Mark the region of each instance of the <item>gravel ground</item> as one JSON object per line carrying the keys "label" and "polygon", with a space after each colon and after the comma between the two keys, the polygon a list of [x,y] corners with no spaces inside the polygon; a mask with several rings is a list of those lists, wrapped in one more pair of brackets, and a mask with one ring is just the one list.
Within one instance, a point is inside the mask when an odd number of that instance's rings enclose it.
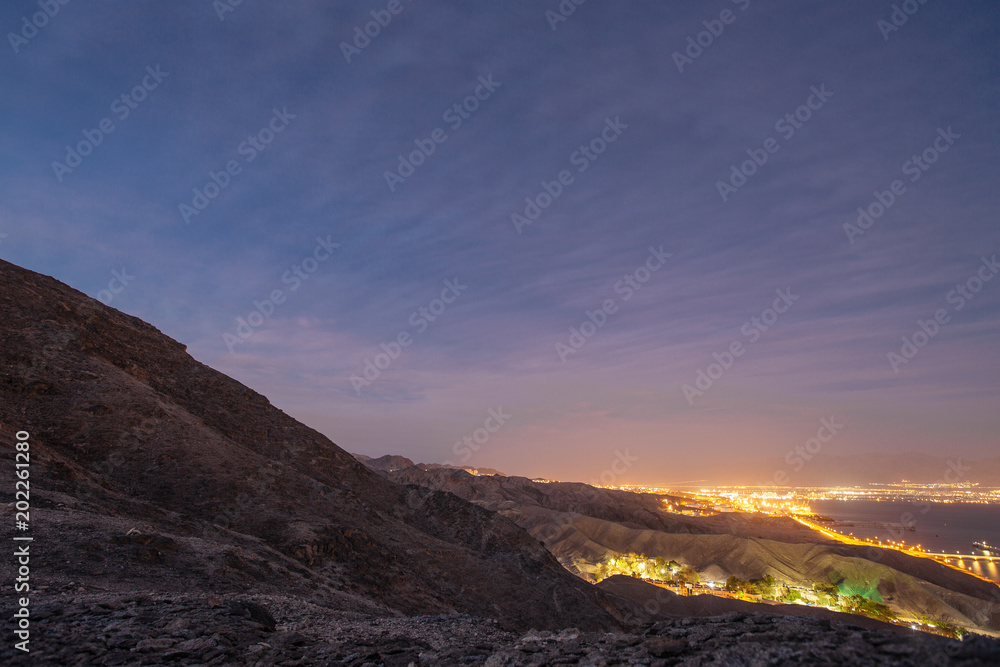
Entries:
{"label": "gravel ground", "polygon": [[509,632],[496,622],[463,615],[380,618],[329,610],[286,596],[175,596],[78,592],[56,593],[33,608],[31,650],[28,656],[6,644],[0,655],[3,665],[332,665],[406,667],[410,665],[488,665],[492,667],[523,665],[906,665],[1000,665],[1000,641],[978,638],[961,643],[916,633],[911,637],[883,631],[867,630],[820,619],[732,613],[717,617],[656,622],[635,634],[581,632],[577,630]]}

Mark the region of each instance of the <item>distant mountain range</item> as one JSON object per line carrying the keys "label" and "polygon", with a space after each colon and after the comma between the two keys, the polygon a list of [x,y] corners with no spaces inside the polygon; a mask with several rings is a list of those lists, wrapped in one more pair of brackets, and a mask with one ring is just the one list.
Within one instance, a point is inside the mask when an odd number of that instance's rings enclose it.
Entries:
{"label": "distant mountain range", "polygon": [[[775,486],[775,473],[781,471],[787,476],[786,486],[863,486],[873,484],[892,484],[907,481],[917,483],[931,483],[945,481],[973,482],[986,487],[1000,487],[1000,457],[977,460],[954,457],[948,458],[916,453],[902,454],[880,454],[837,456],[820,454],[803,464],[798,471],[782,459],[776,458],[720,464],[704,475],[702,484]],[[357,459],[373,469],[390,472],[415,466],[423,470],[448,468],[464,470],[474,475],[505,475],[496,469],[467,466],[449,466],[433,463],[416,463],[402,455],[386,455],[376,458],[354,453]],[[663,486],[669,486],[673,480],[662,480]]]}
{"label": "distant mountain range", "polygon": [[[815,583],[836,584],[844,591],[866,591],[910,619],[925,615],[964,627],[1000,635],[1000,593],[997,586],[927,558],[833,541],[789,518],[737,512],[700,517],[664,512],[664,496],[599,488],[580,483],[539,482],[516,476],[474,475],[465,470],[443,466],[407,465],[408,459],[395,455],[366,462],[393,481],[446,491],[508,517],[539,540],[571,571],[593,582],[600,563],[627,555],[659,557],[689,566],[711,580],[721,582],[733,575],[745,581],[770,576],[787,585],[809,588]],[[637,602],[646,603],[642,589],[613,587],[607,590],[638,593]],[[719,610],[717,603],[705,608]],[[695,608],[680,606],[693,614]]]}
{"label": "distant mountain range", "polygon": [[732,485],[775,485],[775,473],[784,472],[788,480],[785,484],[795,486],[853,486],[895,483],[906,481],[925,483],[948,481],[972,482],[989,487],[1000,487],[1000,457],[975,460],[954,456],[935,456],[919,453],[890,454],[882,453],[846,455],[828,455],[820,453],[808,461],[796,462],[793,457],[792,464],[780,458],[749,460],[715,467],[705,475],[708,483]]}
{"label": "distant mountain range", "polygon": [[462,470],[473,475],[492,475],[505,476],[503,472],[490,468],[478,468],[470,466],[451,466],[443,464],[417,464],[408,458],[400,455],[385,455],[375,458],[361,454],[352,454],[356,459],[371,469],[383,472],[393,472],[412,467],[417,467],[423,470],[432,470],[442,468]]}

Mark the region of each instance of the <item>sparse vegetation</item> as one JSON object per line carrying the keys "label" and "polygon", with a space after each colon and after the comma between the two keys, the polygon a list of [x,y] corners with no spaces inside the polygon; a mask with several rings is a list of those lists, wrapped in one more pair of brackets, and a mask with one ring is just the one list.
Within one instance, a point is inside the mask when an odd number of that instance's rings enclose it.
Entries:
{"label": "sparse vegetation", "polygon": [[932,632],[956,639],[961,639],[964,635],[968,634],[968,630],[941,620],[932,620],[925,615],[921,615],[920,618],[921,623],[929,628]]}
{"label": "sparse vegetation", "polygon": [[[779,582],[770,574],[759,578],[744,580],[732,575],[727,579],[724,589],[738,597],[763,599],[789,603],[802,603],[865,616],[880,621],[894,623],[899,621],[897,614],[888,605],[883,603],[874,589],[867,595],[850,592],[850,587],[843,591],[840,586],[844,583],[814,582],[812,588],[815,598],[811,595],[807,598],[800,590],[790,588]],[[691,567],[659,557],[653,558],[635,554],[628,554],[610,558],[597,566],[596,573],[597,582],[615,575],[623,575],[666,582],[673,585],[696,584],[700,583],[700,575]],[[921,619],[927,626],[944,635],[959,638],[965,630],[943,622]]]}
{"label": "sparse vegetation", "polygon": [[850,613],[859,614],[882,621],[891,622],[898,620],[897,616],[888,606],[883,603],[870,600],[860,595],[850,595],[845,597],[841,603],[842,610]]}
{"label": "sparse vegetation", "polygon": [[813,589],[817,599],[817,605],[832,608],[838,608],[839,604],[840,592],[837,586],[831,583],[825,582],[814,582]]}
{"label": "sparse vegetation", "polygon": [[628,554],[611,558],[598,564],[595,573],[595,579],[599,581],[615,575],[623,575],[669,582],[679,585],[686,583],[699,583],[700,577],[696,571],[673,560],[667,561],[661,557],[649,558],[642,555]]}
{"label": "sparse vegetation", "polygon": [[778,590],[778,584],[771,574],[764,577],[747,581],[733,576],[728,578],[726,584],[726,591],[741,593],[748,595],[760,596],[762,598],[775,600],[779,599]]}
{"label": "sparse vegetation", "polygon": [[833,596],[838,596],[840,592],[838,587],[834,584],[826,582],[815,582],[812,589],[818,593],[824,593]]}

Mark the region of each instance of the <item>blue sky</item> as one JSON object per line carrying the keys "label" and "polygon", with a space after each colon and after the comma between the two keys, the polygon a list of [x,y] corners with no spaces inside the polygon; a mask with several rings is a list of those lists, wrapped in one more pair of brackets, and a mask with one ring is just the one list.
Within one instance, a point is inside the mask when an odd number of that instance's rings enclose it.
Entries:
{"label": "blue sky", "polygon": [[[241,4],[220,19],[212,2],[69,2],[29,38],[11,40],[40,9],[38,3],[16,0],[0,9],[6,51],[0,59],[4,99],[0,190],[0,257],[59,279],[153,325],[182,342],[197,359],[244,382],[350,451],[497,467],[513,473],[591,480],[626,450],[635,461],[621,481],[670,481],[725,461],[780,455],[815,434],[820,418],[836,416],[848,426],[824,447],[832,454],[915,451],[976,458],[997,452],[1000,280],[986,281],[959,311],[953,289],[992,271],[981,262],[1000,251],[1000,130],[1000,11],[994,2],[928,2],[891,33],[877,23],[892,20],[892,2],[586,2],[551,28],[558,2],[453,3],[403,0],[387,15],[388,2]],[[531,224],[517,229],[512,217],[567,170],[573,179]],[[843,229],[897,180],[905,189],[861,236]],[[579,349],[560,357],[557,348],[609,299],[614,309]],[[236,164],[226,186],[187,222],[180,209],[228,165]],[[948,319],[905,364],[889,360],[940,309]],[[53,166],[98,129],[105,118],[115,126],[70,173]],[[754,339],[740,330],[774,304],[779,289],[799,297]],[[435,150],[392,190],[384,174],[429,140]],[[701,395],[684,394],[736,342],[745,349]],[[347,61],[342,45],[373,19],[370,11],[390,21]],[[651,246],[671,255],[627,301],[620,280],[642,278]],[[512,417],[474,447],[455,448],[499,407]],[[717,183],[730,180],[733,165],[753,174],[724,200]],[[619,129],[600,155],[580,158],[611,122]],[[914,182],[906,163],[929,148],[934,159]],[[698,35],[706,46],[678,72],[677,58]],[[392,360],[375,357],[401,335],[411,342]],[[250,337],[239,338],[239,319],[249,317],[262,304]],[[386,366],[370,384],[361,384],[367,361]],[[466,103],[460,127],[445,112]],[[793,135],[778,121],[799,112]],[[455,279],[463,288],[435,302]],[[281,304],[263,304],[278,289]]]}

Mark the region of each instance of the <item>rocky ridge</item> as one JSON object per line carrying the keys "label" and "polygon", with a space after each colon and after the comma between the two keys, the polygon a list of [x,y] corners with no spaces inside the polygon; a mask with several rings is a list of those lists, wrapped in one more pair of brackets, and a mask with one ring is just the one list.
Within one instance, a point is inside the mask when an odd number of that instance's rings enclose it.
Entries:
{"label": "rocky ridge", "polygon": [[[291,419],[251,389],[193,360],[181,345],[144,322],[103,305],[57,281],[0,261],[0,453],[12,461],[15,432],[29,432],[31,460],[31,654],[18,652],[9,641],[0,648],[2,664],[119,665],[217,664],[260,665],[822,664],[823,660],[856,664],[996,664],[997,643],[980,640],[962,643],[918,635],[902,640],[895,631],[859,628],[827,621],[740,613],[709,619],[669,619],[578,579],[563,568],[541,543],[503,515],[442,490],[393,482],[371,471],[319,433]],[[13,580],[14,559],[0,559],[3,581]],[[12,525],[15,507],[0,506],[0,520]],[[14,599],[2,597],[3,617],[12,617]]]}
{"label": "rocky ridge", "polygon": [[[737,612],[699,619],[666,619],[645,624],[630,633],[582,631],[574,626],[557,630],[506,631],[496,621],[460,614],[377,618],[331,611],[293,597],[277,595],[111,594],[76,590],[51,595],[35,611],[41,639],[30,659],[32,664],[95,665],[226,665],[281,666],[322,664],[336,666],[484,665],[498,667],[556,665],[683,665],[689,667],[748,665],[864,665],[923,667],[929,665],[974,666],[999,664],[1000,652],[997,642],[979,638],[961,643],[916,633],[909,636],[821,619]],[[4,664],[25,664],[29,660],[6,645],[0,652]]]}
{"label": "rocky ridge", "polygon": [[400,467],[398,460],[392,471],[380,471],[391,480],[449,492],[510,518],[540,541],[570,570],[583,577],[592,577],[598,563],[625,554],[648,554],[682,562],[713,580],[724,581],[731,575],[747,580],[769,575],[786,584],[809,588],[816,582],[841,584],[842,589],[876,595],[905,618],[916,619],[924,616],[995,636],[1000,635],[1000,589],[997,585],[926,558],[919,558],[901,552],[836,543],[786,517],[769,517],[737,512],[708,517],[685,516],[663,511],[663,496],[620,491],[573,483],[540,483],[521,477],[473,476],[462,470],[421,466]]}

